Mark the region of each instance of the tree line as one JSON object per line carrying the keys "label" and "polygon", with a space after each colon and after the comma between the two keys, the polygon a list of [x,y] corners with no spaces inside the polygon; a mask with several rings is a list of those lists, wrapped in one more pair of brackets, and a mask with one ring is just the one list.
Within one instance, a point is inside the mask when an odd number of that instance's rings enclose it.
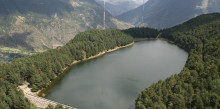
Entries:
{"label": "tree line", "polygon": [[151,28],[145,27],[133,27],[135,28],[131,28],[123,30],[122,29],[123,32],[130,35],[134,38],[136,39],[140,38],[144,38],[153,39],[157,37],[159,33],[159,30]]}

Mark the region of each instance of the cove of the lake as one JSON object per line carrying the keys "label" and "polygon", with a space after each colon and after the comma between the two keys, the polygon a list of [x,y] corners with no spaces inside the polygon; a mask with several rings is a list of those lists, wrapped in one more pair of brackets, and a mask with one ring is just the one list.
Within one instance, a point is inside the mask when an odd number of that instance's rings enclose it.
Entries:
{"label": "cove of the lake", "polygon": [[154,40],[150,41],[143,41],[135,43],[133,46],[121,49],[104,55],[95,59],[80,63],[72,67],[60,80],[56,82],[54,86],[46,91],[47,95],[46,98],[64,104],[74,107],[78,109],[132,109],[134,105],[136,99],[141,91],[148,87],[153,83],[155,83],[161,79],[163,80],[168,77],[172,75],[180,72],[184,66],[186,62],[188,54],[183,50],[175,45],[169,43],[165,41],[159,40]]}

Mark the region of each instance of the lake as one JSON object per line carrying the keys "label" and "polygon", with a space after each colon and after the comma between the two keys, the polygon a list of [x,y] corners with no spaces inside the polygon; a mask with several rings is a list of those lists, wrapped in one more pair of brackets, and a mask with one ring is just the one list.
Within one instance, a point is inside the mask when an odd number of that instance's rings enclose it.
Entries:
{"label": "lake", "polygon": [[148,87],[153,83],[155,83],[181,71],[185,64],[188,56],[187,52],[176,46],[165,41],[159,40],[154,40],[150,41],[143,41],[135,43],[133,46],[121,49],[104,55],[98,58],[84,62],[78,64],[74,66],[51,88],[46,91],[47,95],[46,98],[64,104],[74,107],[78,109],[130,109],[134,108],[134,104],[136,99],[141,91]]}

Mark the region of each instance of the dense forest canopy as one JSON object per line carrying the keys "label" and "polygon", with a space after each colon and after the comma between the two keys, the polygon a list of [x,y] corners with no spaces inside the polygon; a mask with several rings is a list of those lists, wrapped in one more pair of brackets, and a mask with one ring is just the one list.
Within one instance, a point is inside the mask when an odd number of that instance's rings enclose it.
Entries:
{"label": "dense forest canopy", "polygon": [[196,109],[211,108],[220,109],[220,39],[220,14],[215,13],[213,14],[203,15],[193,19],[185,23],[172,28],[161,31],[162,35],[161,37],[173,42],[180,47],[184,49],[189,53],[189,57],[186,64],[181,73],[172,76],[163,81],[160,81],[141,92],[136,101],[136,109],[157,108],[170,108],[175,109],[192,108]]}
{"label": "dense forest canopy", "polygon": [[147,39],[155,38],[159,35],[159,31],[156,29],[144,27],[137,27],[133,28],[130,28],[125,30],[121,30],[127,34],[131,35],[132,37],[136,39],[143,38],[149,38]]}
{"label": "dense forest canopy", "polygon": [[182,71],[178,74],[173,75],[165,80],[161,80],[148,88],[144,89],[139,95],[136,101],[136,109],[157,108],[220,108],[220,39],[220,14],[216,13],[200,16],[178,26],[160,31],[149,28],[133,28],[121,31],[116,29],[100,30],[92,30],[78,34],[75,38],[62,47],[58,47],[57,49],[52,49],[45,52],[18,59],[10,63],[0,64],[0,109],[6,109],[10,108],[15,109],[20,109],[35,108],[26,98],[25,100],[23,93],[17,89],[17,86],[25,81],[29,82],[33,92],[46,87],[54,78],[62,73],[64,68],[69,66],[74,60],[83,60],[91,56],[93,56],[99,53],[119,46],[123,46],[132,43],[134,38],[156,38],[160,32],[160,37],[165,39],[171,41],[188,52],[189,53],[189,57],[185,66]]}

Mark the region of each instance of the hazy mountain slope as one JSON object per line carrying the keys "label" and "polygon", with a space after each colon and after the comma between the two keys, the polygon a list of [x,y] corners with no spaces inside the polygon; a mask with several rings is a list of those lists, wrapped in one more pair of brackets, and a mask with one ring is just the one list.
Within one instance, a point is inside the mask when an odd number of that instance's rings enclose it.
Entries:
{"label": "hazy mountain slope", "polygon": [[[23,49],[39,51],[50,48],[54,45],[63,45],[71,39],[78,33],[85,30],[97,28],[102,28],[103,22],[103,8],[99,5],[93,0],[9,0],[0,0],[0,46],[7,46],[9,47]],[[125,23],[119,21],[113,17],[107,12],[106,15],[106,20],[107,28],[127,28],[132,25]]]}
{"label": "hazy mountain slope", "polygon": [[[220,2],[219,0],[184,0],[186,1],[180,0],[150,0],[143,6],[145,7],[144,14],[144,25],[149,27],[158,28],[160,29],[163,28],[171,27],[178,24],[182,23],[187,20],[201,14],[206,13],[216,12],[220,12],[220,6],[219,8]],[[124,21],[129,22],[138,26],[141,24],[142,10],[142,6],[139,7],[121,15],[117,16],[117,18]]]}
{"label": "hazy mountain slope", "polygon": [[[106,1],[106,8],[110,14],[111,13],[113,16],[117,16],[128,11],[138,7],[139,5],[137,4],[133,1],[124,1],[118,2],[110,1]],[[103,0],[95,0],[102,6],[104,6]]]}

